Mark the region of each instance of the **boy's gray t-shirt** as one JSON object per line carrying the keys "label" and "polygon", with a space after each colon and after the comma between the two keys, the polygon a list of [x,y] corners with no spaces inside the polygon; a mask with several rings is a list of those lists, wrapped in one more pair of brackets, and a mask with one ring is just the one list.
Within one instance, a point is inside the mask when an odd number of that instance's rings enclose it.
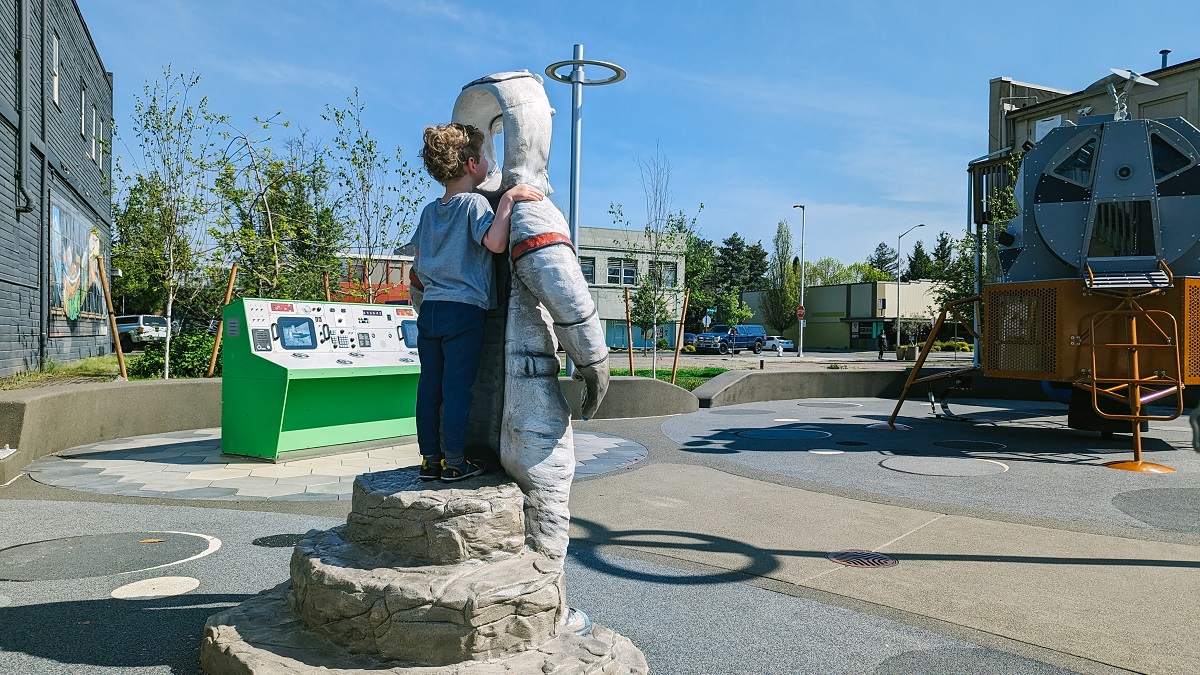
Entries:
{"label": "boy's gray t-shirt", "polygon": [[483,245],[482,241],[494,218],[494,214],[486,198],[476,193],[461,193],[453,195],[444,205],[439,198],[427,205],[422,212],[413,242],[417,250],[417,274],[424,287],[423,301],[450,301],[470,304],[486,309],[493,309],[495,301],[493,253]]}

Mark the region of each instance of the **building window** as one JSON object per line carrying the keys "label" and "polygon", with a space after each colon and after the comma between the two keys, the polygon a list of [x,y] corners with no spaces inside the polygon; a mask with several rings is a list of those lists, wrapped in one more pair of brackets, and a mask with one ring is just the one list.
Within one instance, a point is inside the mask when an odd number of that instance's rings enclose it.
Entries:
{"label": "building window", "polygon": [[674,287],[677,283],[677,264],[673,262],[652,261],[650,264],[650,272],[652,276],[652,280],[659,286],[668,287]]}
{"label": "building window", "polygon": [[405,267],[405,262],[388,262],[388,284],[401,285],[405,283],[404,275]]}
{"label": "building window", "polygon": [[59,74],[60,70],[59,41],[57,34],[52,34],[51,59],[51,71],[50,69],[52,101],[59,106]]}
{"label": "building window", "polygon": [[87,132],[87,114],[86,91],[86,87],[81,85],[80,92],[80,99],[81,103],[80,110],[80,135],[86,138]]}
{"label": "building window", "polygon": [[367,271],[364,263],[348,262],[348,281],[352,284],[365,284],[367,276],[366,275]]}
{"label": "building window", "polygon": [[631,286],[636,285],[636,262],[634,259],[622,258],[610,258],[608,261],[608,284],[628,285]]}
{"label": "building window", "polygon": [[99,132],[97,121],[97,111],[94,105],[91,109],[91,126],[92,130],[91,137],[91,150],[90,155],[93,160],[98,162],[97,141],[97,135]]}
{"label": "building window", "polygon": [[595,284],[595,257],[581,257],[579,259],[583,277],[588,284]]}

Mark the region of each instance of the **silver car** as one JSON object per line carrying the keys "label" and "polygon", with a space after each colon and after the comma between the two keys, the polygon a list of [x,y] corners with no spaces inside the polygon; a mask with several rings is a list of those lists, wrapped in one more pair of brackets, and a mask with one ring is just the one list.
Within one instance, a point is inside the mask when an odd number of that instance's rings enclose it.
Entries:
{"label": "silver car", "polygon": [[165,317],[152,315],[124,315],[115,318],[122,351],[131,351],[136,348],[141,348],[145,343],[156,339],[165,340],[167,336],[167,321]]}

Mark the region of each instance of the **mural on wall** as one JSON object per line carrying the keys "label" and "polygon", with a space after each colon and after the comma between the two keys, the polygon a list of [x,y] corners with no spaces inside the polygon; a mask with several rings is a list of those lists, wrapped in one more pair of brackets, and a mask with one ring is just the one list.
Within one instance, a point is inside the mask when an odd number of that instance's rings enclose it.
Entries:
{"label": "mural on wall", "polygon": [[50,212],[50,303],[52,319],[51,336],[72,336],[106,334],[105,306],[100,279],[99,261],[95,258],[102,252],[101,234],[96,224],[63,200],[52,197]]}

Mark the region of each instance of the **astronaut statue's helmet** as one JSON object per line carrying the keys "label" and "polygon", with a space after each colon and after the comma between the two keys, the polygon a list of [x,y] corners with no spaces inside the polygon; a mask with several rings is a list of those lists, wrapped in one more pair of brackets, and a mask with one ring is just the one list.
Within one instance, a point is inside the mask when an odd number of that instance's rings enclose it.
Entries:
{"label": "astronaut statue's helmet", "polygon": [[[482,153],[488,162],[489,172],[484,182],[477,190],[494,202],[507,190],[519,183],[527,184],[547,195],[551,194],[547,171],[551,141],[553,112],[539,76],[523,70],[489,75],[465,85],[454,106],[451,121],[476,127],[486,135]],[[503,135],[502,161],[497,161],[495,143],[496,135]]]}

